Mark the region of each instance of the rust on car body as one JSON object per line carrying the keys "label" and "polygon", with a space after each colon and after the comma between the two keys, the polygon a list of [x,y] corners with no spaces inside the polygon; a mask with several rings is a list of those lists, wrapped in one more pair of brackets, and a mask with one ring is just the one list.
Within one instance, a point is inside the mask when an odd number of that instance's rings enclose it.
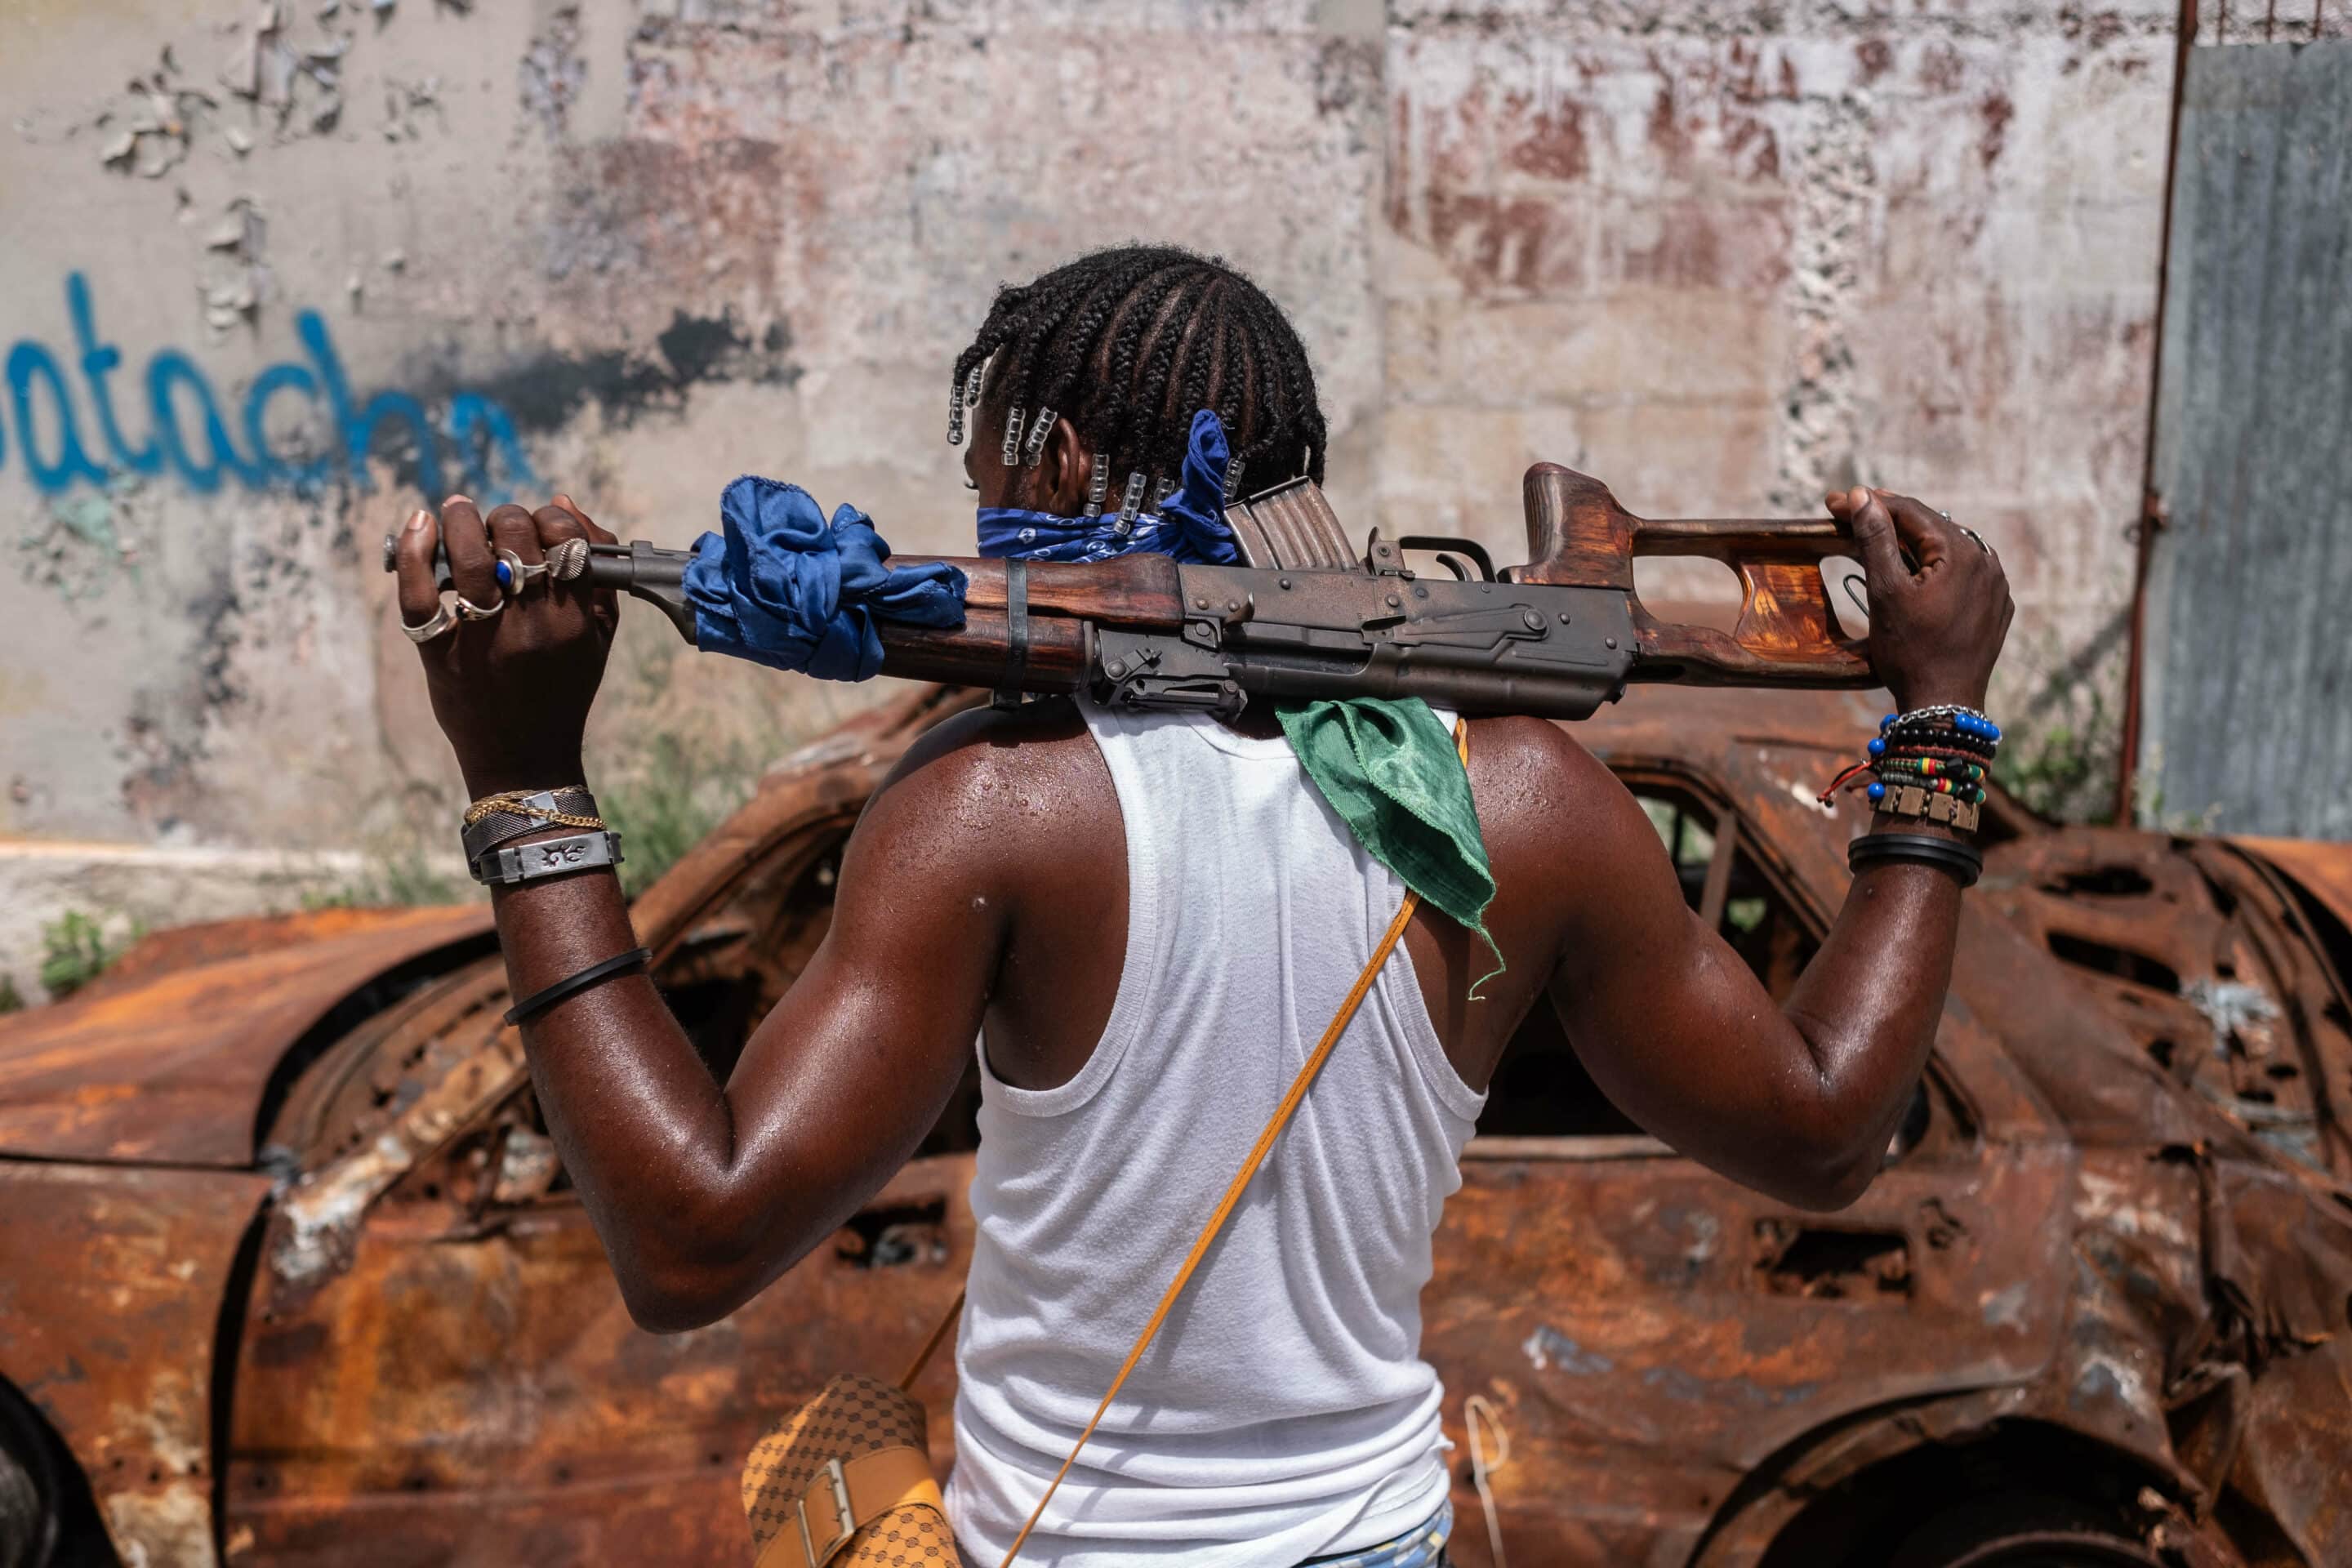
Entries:
{"label": "rust on car body", "polygon": [[218,1166],[251,1164],[256,1117],[268,1082],[301,1037],[342,1000],[405,965],[487,933],[489,913],[483,908],[331,911],[149,938],[125,956],[125,974],[89,986],[88,993],[15,1018],[0,1039],[0,1151],[48,1158]]}
{"label": "rust on car body", "polygon": [[[2342,993],[2351,954],[2331,848],[2053,826],[1996,796],[1933,1060],[1877,1183],[1844,1212],[1804,1215],[1737,1187],[1645,1137],[1593,1089],[1549,1014],[1530,1018],[1507,1054],[1439,1235],[1423,1313],[1456,1460],[1456,1561],[1489,1560],[1461,1402],[1483,1394],[1508,1434],[1510,1461],[1490,1478],[1501,1536],[1518,1563],[1846,1568],[1884,1562],[1896,1537],[1981,1552],[2095,1526],[2132,1562],[2249,1568],[2352,1562],[2352,1023]],[[496,960],[443,942],[438,979],[390,988],[356,1016],[332,992],[367,987],[358,960],[271,1016],[279,1057],[308,1039],[291,1083],[242,1102],[244,1156],[279,1173],[273,1192],[220,1131],[159,1127],[225,1168],[134,1171],[158,1212],[233,1211],[184,1288],[160,1289],[138,1335],[53,1321],[31,1397],[107,1501],[117,1544],[149,1560],[267,1565],[604,1560],[735,1563],[746,1554],[735,1470],[760,1428],[839,1370],[894,1373],[959,1286],[971,1248],[971,1083],[915,1159],[829,1243],[722,1323],[667,1338],[634,1329],[536,1110]],[[1644,803],[1701,917],[1776,991],[1792,982],[1843,898],[1843,847],[1862,817],[1815,799],[1876,715],[1860,698],[1652,690],[1575,730]],[[680,1022],[719,1075],[823,940],[841,847],[863,804],[915,736],[974,696],[921,688],[866,713],[780,764],[748,804],[637,900],[634,917]],[[208,1421],[203,1532],[103,1475],[137,1432],[122,1401],[73,1396],[54,1371],[133,1389],[193,1333],[221,1346]],[[63,1164],[13,1160],[17,1138],[0,1126],[0,1228],[58,1171],[103,1185],[96,1134]],[[951,1463],[952,1357],[937,1358],[920,1384],[940,1464]],[[194,963],[125,982],[111,1004],[148,1013]],[[16,1228],[53,1268],[76,1268],[64,1233]],[[0,1346],[18,1313],[86,1309],[0,1293]],[[131,1043],[79,1032],[113,1082]],[[227,1203],[201,1182],[249,1183]],[[288,976],[315,967],[282,946]]]}
{"label": "rust on car body", "polygon": [[212,1377],[216,1315],[234,1287],[238,1247],[271,1183],[258,1173],[0,1161],[0,1374],[68,1441],[106,1527],[130,1561],[184,1564],[212,1560],[215,1445]]}

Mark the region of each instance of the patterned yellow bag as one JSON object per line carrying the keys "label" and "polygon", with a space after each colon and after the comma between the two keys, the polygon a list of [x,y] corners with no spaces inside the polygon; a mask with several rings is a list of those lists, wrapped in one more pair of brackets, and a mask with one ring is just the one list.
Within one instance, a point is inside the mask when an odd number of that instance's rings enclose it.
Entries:
{"label": "patterned yellow bag", "polygon": [[898,1388],[862,1375],[844,1373],[761,1439],[751,1453],[742,1474],[742,1500],[753,1537],[758,1568],[955,1568],[960,1560],[926,1449],[926,1415],[921,1405]]}

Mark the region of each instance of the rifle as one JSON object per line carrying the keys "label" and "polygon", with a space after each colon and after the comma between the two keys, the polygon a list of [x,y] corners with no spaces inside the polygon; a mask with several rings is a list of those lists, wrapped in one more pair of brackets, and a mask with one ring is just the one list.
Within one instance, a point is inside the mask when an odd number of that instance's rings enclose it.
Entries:
{"label": "rifle", "polygon": [[[1624,510],[1600,480],[1544,462],[1524,476],[1529,563],[1500,571],[1475,541],[1372,531],[1361,554],[1353,552],[1318,487],[1298,479],[1227,506],[1242,565],[1180,564],[1167,555],[1139,553],[1086,564],[948,558],[968,576],[965,625],[956,629],[917,628],[877,620],[887,675],[993,689],[1003,705],[1026,693],[1085,693],[1108,705],[1236,716],[1251,700],[1416,696],[1464,714],[1584,719],[1634,682],[1794,688],[1861,688],[1877,684],[1860,643],[1840,626],[1821,571],[1823,560],[1852,552],[1851,540],[1833,520],[1643,520]],[[1726,563],[1743,583],[1743,604],[1732,631],[1658,620],[1639,601],[1632,574],[1636,556],[1701,556]],[[651,603],[693,644],[697,626],[680,586],[689,552],[636,542],[591,545],[567,574]],[[1434,552],[1445,576],[1415,571],[1407,552]],[[445,554],[436,558],[437,582],[449,585]],[[386,538],[384,568],[394,570],[394,539]]]}

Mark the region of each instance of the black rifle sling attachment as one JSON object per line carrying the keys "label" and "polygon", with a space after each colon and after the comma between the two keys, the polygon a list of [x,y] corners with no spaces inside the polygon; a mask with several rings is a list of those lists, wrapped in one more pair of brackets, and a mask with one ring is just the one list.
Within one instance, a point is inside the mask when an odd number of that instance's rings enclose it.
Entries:
{"label": "black rifle sling attachment", "polygon": [[1024,700],[1023,683],[1026,671],[1031,637],[1027,601],[1028,561],[1015,557],[1004,561],[1008,648],[1003,680],[993,696],[992,706],[998,710],[1018,709]]}

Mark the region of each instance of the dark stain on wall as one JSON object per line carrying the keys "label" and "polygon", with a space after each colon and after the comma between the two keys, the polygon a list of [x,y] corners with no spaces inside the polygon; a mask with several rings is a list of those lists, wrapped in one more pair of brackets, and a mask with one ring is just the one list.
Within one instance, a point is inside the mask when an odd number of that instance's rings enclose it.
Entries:
{"label": "dark stain on wall", "polygon": [[506,408],[518,430],[526,435],[549,433],[567,426],[593,404],[609,425],[626,426],[648,412],[682,413],[690,390],[697,385],[740,383],[790,387],[798,382],[803,369],[790,358],[793,337],[786,321],[775,320],[753,335],[730,310],[717,316],[698,316],[677,310],[649,349],[619,348],[582,354],[542,352],[485,375],[458,376],[452,367],[460,355],[455,342],[415,370],[409,380],[431,396],[433,388],[462,383]]}

